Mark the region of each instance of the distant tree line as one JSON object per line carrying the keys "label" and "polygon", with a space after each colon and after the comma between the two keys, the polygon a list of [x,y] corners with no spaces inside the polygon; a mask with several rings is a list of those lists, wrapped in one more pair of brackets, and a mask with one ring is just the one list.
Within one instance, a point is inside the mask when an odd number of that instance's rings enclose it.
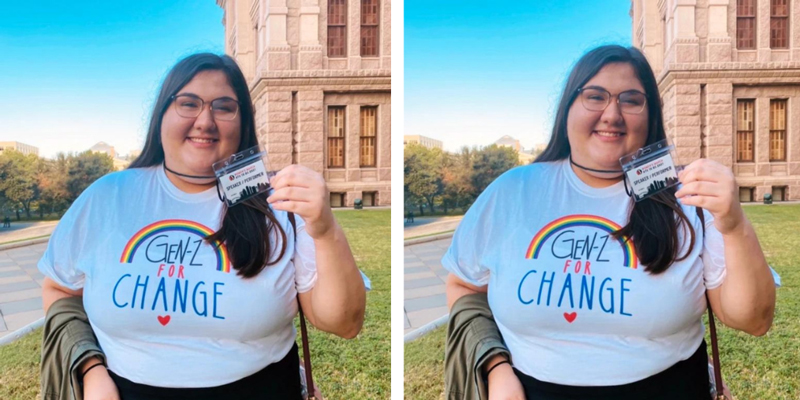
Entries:
{"label": "distant tree line", "polygon": [[47,214],[62,214],[82,192],[97,179],[114,170],[112,158],[107,154],[88,151],[81,153],[60,153],[53,159],[41,158],[33,154],[26,155],[13,150],[6,150],[0,156],[0,216],[15,215],[17,220],[21,219],[23,213],[29,218],[36,213],[41,219]]}
{"label": "distant tree line", "polygon": [[493,145],[481,148],[463,148],[457,153],[449,153],[437,148],[430,149],[415,143],[406,146],[404,150],[404,198],[406,211],[419,212],[419,215],[424,215],[425,209],[433,213],[438,206],[444,213],[456,208],[466,210],[494,179],[518,164],[518,155],[515,149]]}

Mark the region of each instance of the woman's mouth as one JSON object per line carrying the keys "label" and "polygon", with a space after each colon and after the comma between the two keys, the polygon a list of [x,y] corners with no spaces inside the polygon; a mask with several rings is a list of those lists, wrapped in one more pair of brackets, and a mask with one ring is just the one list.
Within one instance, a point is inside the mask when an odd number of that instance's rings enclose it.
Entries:
{"label": "woman's mouth", "polygon": [[597,136],[600,140],[605,141],[614,141],[624,136],[625,136],[625,132],[605,131],[593,131],[592,134]]}
{"label": "woman's mouth", "polygon": [[194,143],[205,144],[209,144],[213,143],[218,142],[218,139],[208,138],[189,137],[186,139]]}

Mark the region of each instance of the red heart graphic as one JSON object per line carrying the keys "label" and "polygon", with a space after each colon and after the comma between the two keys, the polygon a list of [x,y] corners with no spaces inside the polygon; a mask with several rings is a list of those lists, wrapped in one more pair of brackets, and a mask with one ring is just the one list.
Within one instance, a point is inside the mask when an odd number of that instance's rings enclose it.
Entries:
{"label": "red heart graphic", "polygon": [[168,315],[164,316],[159,316],[157,317],[159,322],[163,325],[161,326],[166,326],[170,321],[171,317]]}
{"label": "red heart graphic", "polygon": [[576,311],[571,313],[565,313],[563,314],[565,319],[570,323],[571,323],[576,319],[577,315]]}

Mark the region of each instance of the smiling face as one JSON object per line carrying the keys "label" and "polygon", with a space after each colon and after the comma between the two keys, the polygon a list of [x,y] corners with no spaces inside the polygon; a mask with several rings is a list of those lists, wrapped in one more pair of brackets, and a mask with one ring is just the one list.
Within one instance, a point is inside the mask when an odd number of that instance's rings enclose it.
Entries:
{"label": "smiling face", "polygon": [[[606,65],[582,87],[586,88],[590,87],[601,88],[613,95],[604,111],[593,111],[586,108],[579,95],[568,110],[567,125],[567,135],[571,150],[571,156],[574,162],[589,168],[601,170],[621,170],[619,159],[623,156],[631,153],[644,146],[648,135],[648,111],[646,106],[639,114],[622,113],[616,97],[621,93],[634,90],[644,93],[644,89],[633,67],[627,63],[611,63]],[[622,177],[620,173],[606,174],[580,170],[581,172],[596,178],[606,179]]]}
{"label": "smiling face", "polygon": [[[214,176],[212,164],[228,157],[237,151],[240,142],[241,130],[241,115],[237,115],[233,120],[214,120],[209,105],[213,100],[226,97],[236,100],[238,99],[225,74],[221,71],[212,70],[197,73],[191,81],[175,94],[176,96],[192,95],[203,100],[204,107],[198,116],[193,118],[179,115],[176,109],[176,102],[180,102],[184,96],[171,102],[164,114],[161,125],[161,141],[163,145],[166,165],[170,169],[183,174],[202,176]],[[177,178],[191,184],[201,183],[198,181],[169,174],[170,179]]]}

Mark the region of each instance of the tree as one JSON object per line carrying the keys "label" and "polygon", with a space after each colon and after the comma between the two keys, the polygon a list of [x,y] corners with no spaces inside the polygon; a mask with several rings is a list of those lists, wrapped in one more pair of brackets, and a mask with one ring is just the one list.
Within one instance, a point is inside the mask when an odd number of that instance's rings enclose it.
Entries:
{"label": "tree", "polygon": [[94,153],[90,151],[86,151],[77,155],[69,157],[66,181],[66,189],[68,196],[67,198],[69,205],[92,183],[104,175],[113,171],[113,160],[108,154],[102,153]]}
{"label": "tree", "polygon": [[474,190],[471,179],[473,159],[473,152],[467,147],[463,147],[459,153],[451,154],[446,154],[443,161],[442,176],[443,187],[442,194],[442,203],[445,209],[446,214],[448,207],[452,207],[456,208],[469,206],[474,199],[473,194]]}
{"label": "tree", "polygon": [[515,150],[509,147],[500,147],[492,145],[478,150],[475,155],[472,170],[473,172],[471,181],[473,188],[473,193],[476,198],[481,193],[485,190],[488,185],[503,173],[517,165],[518,161],[518,156]]}
{"label": "tree", "polygon": [[31,205],[36,199],[38,194],[38,190],[36,178],[36,166],[38,157],[32,154],[26,155],[13,150],[7,150],[2,154],[0,154],[0,191],[8,202],[14,208],[18,221],[21,217],[19,211],[20,207],[25,210],[27,217],[30,218]]}
{"label": "tree", "polygon": [[50,160],[42,158],[38,159],[37,175],[37,179],[39,191],[39,212],[40,218],[44,218],[45,212],[50,213],[62,212],[68,205],[69,194],[66,184],[69,158],[63,153],[58,153],[55,159]]}
{"label": "tree", "polygon": [[418,144],[410,144],[404,150],[404,189],[410,196],[420,207],[420,215],[424,214],[422,204],[428,204],[432,212],[434,208],[434,198],[440,194],[442,186],[441,167],[443,154],[442,150],[437,148],[429,149]]}

